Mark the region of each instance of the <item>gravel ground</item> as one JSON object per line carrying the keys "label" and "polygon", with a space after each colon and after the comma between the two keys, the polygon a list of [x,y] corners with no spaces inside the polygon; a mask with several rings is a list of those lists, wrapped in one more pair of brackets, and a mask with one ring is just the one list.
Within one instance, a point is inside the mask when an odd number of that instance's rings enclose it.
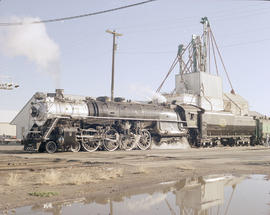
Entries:
{"label": "gravel ground", "polygon": [[51,154],[43,153],[27,153],[22,151],[22,146],[17,145],[0,145],[0,212],[6,210],[22,206],[44,203],[48,201],[54,202],[85,197],[92,198],[102,198],[133,190],[137,191],[149,188],[163,182],[180,179],[192,176],[200,176],[214,174],[262,174],[270,176],[270,148],[260,147],[229,147],[193,149],[155,150],[142,151],[136,150],[127,152],[123,151],[108,152],[98,151],[93,153],[81,152],[77,153],[67,152]]}

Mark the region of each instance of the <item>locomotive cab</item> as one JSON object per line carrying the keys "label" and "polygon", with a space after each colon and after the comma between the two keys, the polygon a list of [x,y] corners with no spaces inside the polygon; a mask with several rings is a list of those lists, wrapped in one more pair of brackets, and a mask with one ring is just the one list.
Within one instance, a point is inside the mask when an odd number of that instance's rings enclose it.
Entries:
{"label": "locomotive cab", "polygon": [[205,112],[204,111],[203,109],[193,105],[181,104],[177,104],[176,111],[181,117],[184,122],[184,125],[185,127],[188,131],[188,137],[189,143],[193,146],[198,146],[200,141],[198,140],[201,138],[200,134],[201,122],[201,113]]}

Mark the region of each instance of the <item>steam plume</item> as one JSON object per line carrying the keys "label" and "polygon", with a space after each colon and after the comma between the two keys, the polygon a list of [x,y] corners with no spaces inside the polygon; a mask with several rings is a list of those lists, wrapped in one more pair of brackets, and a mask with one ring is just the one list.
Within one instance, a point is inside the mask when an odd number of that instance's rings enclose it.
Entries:
{"label": "steam plume", "polygon": [[149,100],[156,101],[159,103],[162,103],[167,101],[165,97],[161,94],[154,91],[149,88],[144,86],[132,85],[130,86],[131,90],[139,96]]}
{"label": "steam plume", "polygon": [[55,83],[55,85],[59,85],[60,73],[60,54],[59,47],[48,35],[46,29],[45,24],[26,24],[36,21],[40,21],[39,18],[27,17],[21,18],[15,17],[8,20],[14,22],[23,22],[25,25],[8,27],[2,29],[0,37],[0,45],[3,52],[5,54],[12,57],[19,56],[25,56],[29,60],[37,65],[38,70],[47,74],[52,78]]}
{"label": "steam plume", "polygon": [[160,144],[162,145],[157,145],[153,144],[151,145],[151,149],[190,149],[190,146],[188,141],[186,137],[183,137],[179,140],[174,141],[176,142],[170,143],[168,143],[164,142]]}

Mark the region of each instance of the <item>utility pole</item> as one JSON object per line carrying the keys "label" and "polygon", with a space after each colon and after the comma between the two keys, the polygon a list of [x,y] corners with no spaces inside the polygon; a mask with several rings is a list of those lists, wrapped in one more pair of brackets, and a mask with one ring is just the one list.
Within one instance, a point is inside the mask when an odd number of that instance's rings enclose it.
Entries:
{"label": "utility pole", "polygon": [[116,48],[115,37],[118,36],[122,36],[122,34],[115,32],[115,29],[114,31],[106,30],[106,32],[112,34],[113,36],[113,41],[112,56],[112,70],[111,85],[111,101],[115,100],[114,99],[114,67],[115,53],[117,46]]}

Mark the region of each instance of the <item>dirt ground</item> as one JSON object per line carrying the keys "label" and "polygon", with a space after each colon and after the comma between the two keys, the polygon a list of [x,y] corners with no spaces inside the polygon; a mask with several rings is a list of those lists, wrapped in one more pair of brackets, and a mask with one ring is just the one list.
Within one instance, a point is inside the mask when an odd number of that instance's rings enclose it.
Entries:
{"label": "dirt ground", "polygon": [[[112,152],[98,151],[93,153],[83,152],[76,153],[68,152],[51,154],[41,153],[27,153],[22,151],[22,146],[14,146],[0,145],[0,212],[6,210],[22,206],[50,202],[86,197],[90,198],[107,197],[116,193],[126,192],[130,190],[143,190],[161,182],[176,180],[192,176],[202,176],[212,174],[262,174],[270,176],[270,148],[260,147],[237,147],[190,149],[153,150],[143,151],[136,150],[127,152],[125,151],[118,151]],[[53,195],[47,196],[37,196],[31,194],[40,194],[49,192],[53,193]]]}

